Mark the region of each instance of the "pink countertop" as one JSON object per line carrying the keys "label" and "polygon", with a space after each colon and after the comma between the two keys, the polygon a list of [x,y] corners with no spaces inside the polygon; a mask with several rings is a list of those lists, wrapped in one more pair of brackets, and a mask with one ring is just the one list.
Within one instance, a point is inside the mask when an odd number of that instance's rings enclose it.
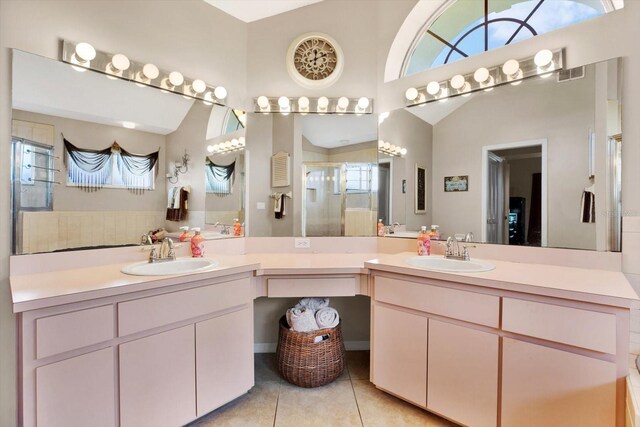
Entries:
{"label": "pink countertop", "polygon": [[411,266],[404,261],[415,253],[407,252],[393,255],[370,253],[320,253],[316,254],[270,253],[225,256],[216,254],[209,256],[219,262],[219,266],[206,272],[171,276],[131,276],[120,272],[121,268],[130,263],[122,263],[11,276],[10,281],[14,307],[14,313],[63,304],[226,276],[246,272],[253,272],[257,275],[366,274],[370,269],[500,289],[627,307],[638,305],[639,298],[623,274],[619,272],[558,266],[488,260],[497,266],[493,271],[478,273],[448,273],[427,270]]}
{"label": "pink countertop", "polygon": [[484,260],[496,265],[494,270],[476,273],[455,273],[432,271],[409,265],[406,260],[414,256],[413,251],[390,255],[382,255],[364,264],[368,269],[455,282],[473,285],[569,299],[607,304],[623,307],[640,307],[640,299],[622,272],[539,264],[501,261],[497,260]]}

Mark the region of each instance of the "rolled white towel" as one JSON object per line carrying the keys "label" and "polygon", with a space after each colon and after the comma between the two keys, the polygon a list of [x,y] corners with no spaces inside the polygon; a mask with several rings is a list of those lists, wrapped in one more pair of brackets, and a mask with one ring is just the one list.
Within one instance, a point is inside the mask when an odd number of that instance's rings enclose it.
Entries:
{"label": "rolled white towel", "polygon": [[320,329],[336,327],[340,321],[338,311],[331,307],[323,307],[318,310],[315,314],[315,319],[317,324]]}
{"label": "rolled white towel", "polygon": [[300,332],[307,332],[317,330],[318,326],[315,319],[313,311],[305,308],[294,308],[287,310],[286,317],[289,324],[292,330]]}
{"label": "rolled white towel", "polygon": [[314,312],[322,308],[329,306],[329,298],[325,297],[324,298],[312,297],[305,297],[307,298],[302,298],[299,302],[295,307],[299,308],[304,307],[314,311]]}

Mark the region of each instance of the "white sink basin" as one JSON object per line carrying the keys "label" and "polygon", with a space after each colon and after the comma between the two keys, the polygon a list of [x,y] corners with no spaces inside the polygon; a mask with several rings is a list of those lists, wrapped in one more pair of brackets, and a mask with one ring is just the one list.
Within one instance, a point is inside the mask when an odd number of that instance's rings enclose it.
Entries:
{"label": "white sink basin", "polygon": [[215,268],[219,263],[209,258],[179,258],[174,261],[168,261],[156,263],[150,263],[146,261],[128,265],[122,268],[120,272],[131,275],[145,276],[168,275],[173,275],[189,273],[203,272]]}
{"label": "white sink basin", "polygon": [[448,259],[436,256],[416,256],[406,259],[406,261],[409,265],[430,270],[446,272],[458,272],[462,273],[481,272],[490,271],[496,267],[492,264],[484,261],[476,260],[465,261],[463,260]]}

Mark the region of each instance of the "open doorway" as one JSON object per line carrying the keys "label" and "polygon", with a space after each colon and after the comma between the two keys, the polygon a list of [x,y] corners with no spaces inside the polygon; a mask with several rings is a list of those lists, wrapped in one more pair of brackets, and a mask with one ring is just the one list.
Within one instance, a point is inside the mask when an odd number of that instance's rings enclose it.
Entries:
{"label": "open doorway", "polygon": [[484,168],[483,187],[483,241],[490,243],[529,246],[546,246],[546,227],[547,223],[546,206],[546,140],[538,140],[484,147],[483,148]]}

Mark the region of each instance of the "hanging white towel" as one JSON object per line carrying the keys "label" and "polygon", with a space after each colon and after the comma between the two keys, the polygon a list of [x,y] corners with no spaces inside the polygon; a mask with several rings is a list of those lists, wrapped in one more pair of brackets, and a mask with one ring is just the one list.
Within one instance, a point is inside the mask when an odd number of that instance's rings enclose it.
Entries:
{"label": "hanging white towel", "polygon": [[333,328],[337,326],[340,320],[338,312],[334,308],[330,307],[323,307],[318,310],[315,314],[316,323],[320,329],[328,328]]}
{"label": "hanging white towel", "polygon": [[585,189],[582,194],[580,220],[584,223],[595,223],[595,194],[591,191]]}

